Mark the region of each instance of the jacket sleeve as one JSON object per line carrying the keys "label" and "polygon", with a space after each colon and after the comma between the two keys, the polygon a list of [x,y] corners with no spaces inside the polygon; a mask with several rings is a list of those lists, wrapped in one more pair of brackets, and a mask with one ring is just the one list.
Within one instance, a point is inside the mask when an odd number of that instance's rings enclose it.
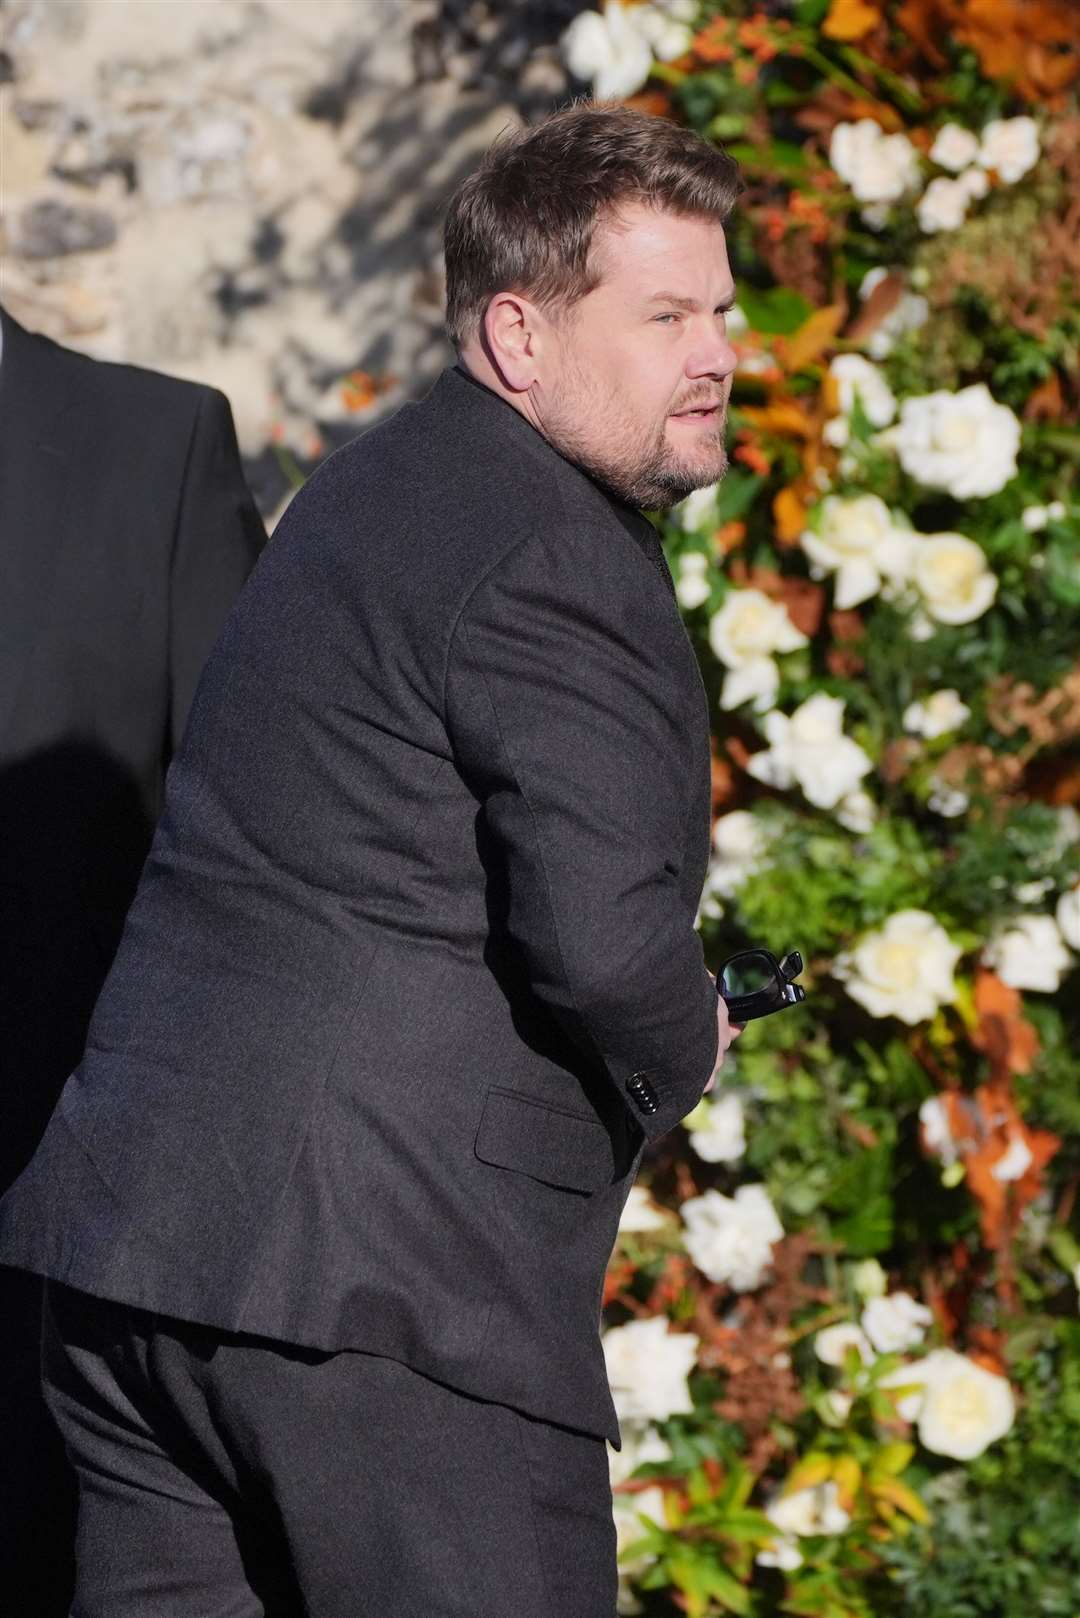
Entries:
{"label": "jacket sleeve", "polygon": [[[489,572],[460,613],[447,664],[446,715],[456,761],[480,803],[488,832],[504,863],[507,928],[526,961],[531,988],[588,1054],[601,1060],[613,1085],[650,1140],[666,1132],[697,1104],[715,1064],[718,1040],[715,988],[705,966],[693,914],[677,889],[691,795],[688,720],[690,650],[675,610],[646,563],[621,536],[600,535],[589,552],[579,539],[537,538],[519,544]],[[642,1074],[656,1105],[636,1101]]]}
{"label": "jacket sleeve", "polygon": [[176,751],[200,674],[229,611],[265,543],[265,529],[245,481],[228,399],[216,389],[204,388],[200,393],[184,476],[170,565],[168,757]]}

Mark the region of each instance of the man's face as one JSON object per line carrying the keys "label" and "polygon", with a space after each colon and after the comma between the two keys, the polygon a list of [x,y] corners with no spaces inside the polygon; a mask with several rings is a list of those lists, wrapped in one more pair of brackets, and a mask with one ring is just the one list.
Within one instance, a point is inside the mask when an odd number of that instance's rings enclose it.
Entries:
{"label": "man's face", "polygon": [[560,452],[586,469],[629,504],[646,509],[669,507],[697,488],[716,482],[726,470],[725,433],[727,404],[736,360],[725,331],[725,312],[735,299],[723,228],[709,219],[671,214],[635,204],[622,209],[617,219],[597,226],[592,253],[603,275],[599,285],[554,322],[550,364],[533,391],[533,401],[543,432]]}

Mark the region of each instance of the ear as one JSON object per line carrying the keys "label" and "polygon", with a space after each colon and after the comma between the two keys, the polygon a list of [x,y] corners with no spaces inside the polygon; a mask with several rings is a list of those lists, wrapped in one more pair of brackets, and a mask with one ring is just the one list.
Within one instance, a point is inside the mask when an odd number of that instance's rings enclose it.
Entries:
{"label": "ear", "polygon": [[538,308],[523,295],[511,291],[495,294],[489,303],[482,324],[484,346],[489,359],[507,388],[515,392],[525,392],[539,379],[542,359],[546,348],[549,323]]}

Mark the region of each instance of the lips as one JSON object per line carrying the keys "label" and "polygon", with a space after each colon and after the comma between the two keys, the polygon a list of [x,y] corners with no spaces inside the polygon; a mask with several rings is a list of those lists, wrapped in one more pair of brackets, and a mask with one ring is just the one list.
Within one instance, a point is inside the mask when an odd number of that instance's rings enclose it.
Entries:
{"label": "lips", "polygon": [[688,417],[704,417],[716,413],[720,408],[720,401],[715,401],[710,404],[704,404],[688,408],[675,414],[678,418]]}

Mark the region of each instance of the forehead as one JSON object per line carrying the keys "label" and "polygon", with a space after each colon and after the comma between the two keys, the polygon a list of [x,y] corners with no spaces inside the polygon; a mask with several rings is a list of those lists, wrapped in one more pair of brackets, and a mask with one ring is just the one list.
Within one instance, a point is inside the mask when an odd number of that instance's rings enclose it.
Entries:
{"label": "forehead", "polygon": [[695,295],[695,289],[722,283],[726,289],[731,282],[724,228],[718,221],[700,216],[679,215],[636,203],[629,204],[599,220],[595,229],[591,256],[602,276],[602,285],[645,296],[662,289]]}

